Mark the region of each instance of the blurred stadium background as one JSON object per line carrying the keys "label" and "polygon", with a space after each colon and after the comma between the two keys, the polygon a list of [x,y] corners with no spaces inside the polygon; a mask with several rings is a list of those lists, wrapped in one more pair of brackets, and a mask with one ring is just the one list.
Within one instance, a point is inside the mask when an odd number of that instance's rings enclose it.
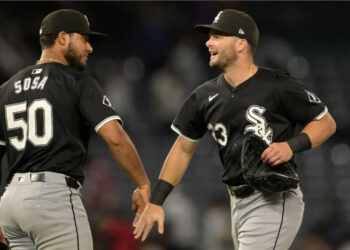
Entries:
{"label": "blurred stadium background", "polygon": [[[51,11],[62,8],[72,8],[83,12],[88,16],[92,29],[108,34],[108,39],[93,45],[94,52],[89,59],[88,70],[108,94],[114,106],[123,118],[126,130],[136,145],[152,183],[156,182],[161,166],[176,136],[170,129],[171,122],[186,96],[197,86],[219,73],[208,67],[209,54],[204,44],[208,37],[193,30],[194,24],[211,22],[219,10],[226,8],[235,8],[249,13],[256,21],[260,30],[260,44],[257,49],[256,64],[286,71],[305,82],[327,105],[337,124],[337,132],[326,144],[315,150],[299,154],[297,158],[306,207],[303,224],[291,250],[350,250],[350,149],[349,145],[350,75],[350,2],[111,2],[68,2],[0,2],[0,82],[2,83],[22,68],[35,63],[40,58],[40,46],[38,40],[38,31],[42,18]],[[131,193],[135,187],[113,160],[106,146],[98,136],[92,135],[86,167],[86,180],[84,184],[83,199],[90,219],[96,250],[220,250],[233,249],[230,233],[230,217],[228,192],[221,180],[222,170],[214,143],[208,135],[203,139],[181,184],[174,190],[165,203],[166,215],[166,230],[164,236],[159,237],[154,230],[149,240],[142,244],[133,240],[131,224],[133,216],[131,209]],[[6,163],[3,159],[1,194],[4,188],[7,171]]]}

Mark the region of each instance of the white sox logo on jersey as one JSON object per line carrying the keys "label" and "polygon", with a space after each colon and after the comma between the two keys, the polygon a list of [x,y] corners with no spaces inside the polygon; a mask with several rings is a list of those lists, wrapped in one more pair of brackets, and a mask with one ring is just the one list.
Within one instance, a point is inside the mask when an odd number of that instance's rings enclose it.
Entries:
{"label": "white sox logo on jersey", "polygon": [[267,121],[266,120],[263,116],[263,115],[266,110],[265,108],[257,105],[252,105],[247,109],[246,113],[246,117],[248,121],[252,123],[252,125],[247,125],[245,128],[244,132],[245,134],[251,131],[252,132],[256,135],[262,138],[267,144],[271,144],[272,142],[273,132],[272,128],[268,127]]}

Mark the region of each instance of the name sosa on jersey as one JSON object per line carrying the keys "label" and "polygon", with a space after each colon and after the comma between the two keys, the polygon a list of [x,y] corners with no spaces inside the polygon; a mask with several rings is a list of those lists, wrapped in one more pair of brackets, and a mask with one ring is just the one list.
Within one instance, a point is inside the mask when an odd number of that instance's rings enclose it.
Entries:
{"label": "name sosa on jersey", "polygon": [[[21,93],[23,91],[28,91],[29,89],[34,90],[43,90],[47,81],[48,80],[48,76],[44,76],[41,80],[41,76],[37,76],[33,78],[32,77],[28,77],[23,80],[16,81],[14,84],[15,92],[17,94]],[[33,70],[32,74],[36,74],[40,73],[42,69],[36,69],[35,71]]]}

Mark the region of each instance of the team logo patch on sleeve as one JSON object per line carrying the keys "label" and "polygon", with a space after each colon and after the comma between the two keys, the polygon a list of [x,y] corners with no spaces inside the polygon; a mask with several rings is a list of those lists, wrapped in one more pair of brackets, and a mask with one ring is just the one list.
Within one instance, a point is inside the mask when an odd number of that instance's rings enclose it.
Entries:
{"label": "team logo patch on sleeve", "polygon": [[105,94],[103,97],[103,102],[102,103],[107,106],[112,108],[113,109],[114,109],[109,99]]}
{"label": "team logo patch on sleeve", "polygon": [[309,101],[312,103],[321,103],[321,101],[315,94],[310,91],[305,90],[306,94],[307,93]]}

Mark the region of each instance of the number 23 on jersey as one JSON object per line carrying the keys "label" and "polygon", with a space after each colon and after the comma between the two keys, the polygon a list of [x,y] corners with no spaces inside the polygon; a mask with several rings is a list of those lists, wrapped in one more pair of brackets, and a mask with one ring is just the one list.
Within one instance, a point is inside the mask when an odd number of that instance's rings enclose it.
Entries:
{"label": "number 23 on jersey", "polygon": [[217,143],[224,147],[226,146],[227,142],[227,130],[225,126],[221,123],[216,123],[214,126],[210,123],[208,123],[207,127],[213,138]]}

